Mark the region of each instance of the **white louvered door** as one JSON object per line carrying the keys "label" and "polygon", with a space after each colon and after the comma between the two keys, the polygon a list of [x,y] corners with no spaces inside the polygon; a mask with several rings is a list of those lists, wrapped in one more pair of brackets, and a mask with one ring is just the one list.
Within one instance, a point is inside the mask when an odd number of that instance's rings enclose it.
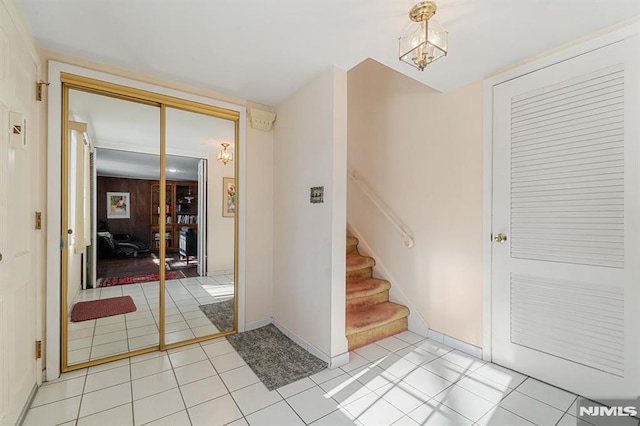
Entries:
{"label": "white louvered door", "polygon": [[637,36],[494,86],[493,207],[492,233],[505,233],[507,241],[492,245],[492,341],[493,361],[579,394],[597,399],[638,396],[640,391],[640,41]]}

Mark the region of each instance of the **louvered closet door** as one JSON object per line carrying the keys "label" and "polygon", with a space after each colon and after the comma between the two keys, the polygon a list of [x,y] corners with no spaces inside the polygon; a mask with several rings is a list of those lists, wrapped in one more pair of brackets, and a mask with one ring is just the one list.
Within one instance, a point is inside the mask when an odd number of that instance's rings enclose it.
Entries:
{"label": "louvered closet door", "polygon": [[492,349],[495,362],[580,394],[598,399],[610,397],[632,397],[640,394],[640,177],[639,169],[640,121],[640,46],[638,36],[494,86],[493,234],[503,233],[508,237],[504,243],[493,242],[492,289]]}

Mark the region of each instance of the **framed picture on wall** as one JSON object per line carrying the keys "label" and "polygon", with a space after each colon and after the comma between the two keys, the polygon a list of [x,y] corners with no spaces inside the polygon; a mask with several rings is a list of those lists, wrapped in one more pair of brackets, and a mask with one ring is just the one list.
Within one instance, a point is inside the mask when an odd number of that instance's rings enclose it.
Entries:
{"label": "framed picture on wall", "polygon": [[236,193],[235,178],[225,177],[223,179],[223,217],[234,217],[236,210]]}
{"label": "framed picture on wall", "polygon": [[107,219],[126,219],[130,218],[130,192],[107,192]]}

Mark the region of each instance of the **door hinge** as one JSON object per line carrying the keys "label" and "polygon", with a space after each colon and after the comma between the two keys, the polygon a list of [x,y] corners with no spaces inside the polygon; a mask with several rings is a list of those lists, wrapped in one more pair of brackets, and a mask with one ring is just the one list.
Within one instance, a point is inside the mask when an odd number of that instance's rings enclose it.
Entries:
{"label": "door hinge", "polygon": [[36,83],[36,100],[38,101],[42,101],[43,99],[43,86],[48,86],[51,84],[42,80],[41,80]]}
{"label": "door hinge", "polygon": [[41,230],[42,228],[42,213],[40,212],[35,212],[35,229],[37,230]]}
{"label": "door hinge", "polygon": [[42,342],[41,340],[37,340],[35,343],[35,351],[36,359],[38,359],[42,358]]}

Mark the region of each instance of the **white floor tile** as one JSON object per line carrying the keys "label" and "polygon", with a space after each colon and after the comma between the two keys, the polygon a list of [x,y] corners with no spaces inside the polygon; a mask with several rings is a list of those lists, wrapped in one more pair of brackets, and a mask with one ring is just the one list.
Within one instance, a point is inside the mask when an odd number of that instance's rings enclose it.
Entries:
{"label": "white floor tile", "polygon": [[174,368],[205,360],[207,360],[207,356],[201,347],[198,345],[190,349],[176,353],[169,354],[169,357]]}
{"label": "white floor tile", "polygon": [[210,361],[208,360],[198,362],[174,369],[177,381],[180,386],[199,380],[216,375],[216,372]]}
{"label": "white floor tile", "polygon": [[215,426],[224,425],[238,419],[242,419],[242,414],[235,402],[230,395],[225,395],[220,397],[195,406],[188,409],[189,414],[193,426]]}
{"label": "white floor tile", "polygon": [[261,381],[251,369],[250,367],[245,365],[236,369],[230,370],[220,374],[221,379],[223,380],[228,389],[232,392],[239,389]]}
{"label": "white floor tile", "polygon": [[132,365],[135,363],[141,362],[154,358],[164,356],[166,356],[166,352],[158,351],[152,351],[147,353],[130,358],[130,361]]}
{"label": "white floor tile", "polygon": [[467,354],[462,352],[458,350],[453,350],[443,355],[442,358],[450,362],[462,367],[470,373],[476,370],[485,364],[486,364],[486,361],[480,359]]}
{"label": "white floor tile", "polygon": [[188,415],[186,410],[184,410],[173,414],[159,419],[146,424],[145,426],[191,426],[191,422]]}
{"label": "white floor tile", "polygon": [[345,373],[344,374],[319,385],[326,393],[326,395],[332,398],[343,405],[347,404],[367,395],[372,392],[371,390],[358,381],[353,377]]}
{"label": "white floor tile", "polygon": [[278,393],[285,399],[290,397],[314,386],[316,386],[316,383],[312,381],[308,376],[304,378],[297,381],[284,386],[277,389]]}
{"label": "white floor tile", "polygon": [[383,398],[388,402],[401,411],[406,414],[411,412],[430,399],[428,396],[420,392],[416,389],[401,382],[400,383],[384,386],[375,391],[375,393]]}
{"label": "white floor tile", "polygon": [[230,353],[235,351],[232,345],[225,339],[217,339],[210,342],[204,342],[200,345],[202,345],[203,349],[209,358],[213,358]]}
{"label": "white floor tile", "polygon": [[355,424],[355,418],[344,409],[338,409],[327,415],[310,424],[316,426],[351,426]]}
{"label": "white floor tile", "polygon": [[555,425],[565,413],[559,410],[541,402],[515,391],[508,395],[505,399],[500,402],[499,406],[512,412],[540,426]]}
{"label": "white floor tile", "polygon": [[426,337],[424,337],[410,331],[405,331],[403,332],[395,335],[394,337],[398,338],[407,342],[408,343],[413,344],[411,345],[416,344],[426,339]]}
{"label": "white floor tile", "polygon": [[134,400],[136,400],[147,397],[154,394],[169,390],[178,386],[173,371],[169,370],[164,372],[132,381],[133,395]]}
{"label": "white floor tile", "polygon": [[388,355],[390,351],[374,343],[367,345],[362,347],[355,350],[356,353],[361,356],[370,361],[375,361]]}
{"label": "white floor tile", "polygon": [[417,365],[421,365],[432,361],[438,358],[438,356],[432,353],[418,348],[413,346],[409,346],[396,352],[396,356],[397,355]]}
{"label": "white floor tile", "polygon": [[349,353],[350,358],[348,364],[343,365],[339,367],[346,372],[368,365],[372,362],[354,352]]}
{"label": "white floor tile", "polygon": [[420,367],[413,363],[405,359],[394,353],[393,353],[372,363],[382,369],[389,374],[394,378],[403,378],[411,372]]}
{"label": "white floor tile", "polygon": [[192,331],[196,337],[203,337],[212,335],[217,334],[221,331],[211,324],[210,324],[202,326],[193,328],[192,327]]}
{"label": "white floor tile", "polygon": [[484,415],[476,424],[479,426],[531,426],[534,424],[500,407],[496,406]]}
{"label": "white floor tile", "polygon": [[86,377],[88,369],[86,368],[82,368],[84,369],[74,370],[69,372],[63,373],[56,379],[53,380],[45,383],[46,384],[53,384],[64,381],[74,379],[80,377]]}
{"label": "white floor tile", "polygon": [[475,371],[473,374],[477,374],[487,378],[499,384],[507,386],[514,389],[522,383],[527,377],[519,373],[491,363],[487,363]]}
{"label": "white floor tile", "polygon": [[453,350],[453,348],[449,346],[435,341],[430,339],[428,339],[413,345],[422,350],[429,352],[438,356],[441,356]]}
{"label": "white floor tile", "polygon": [[207,378],[181,386],[180,390],[187,408],[194,406],[219,397],[228,393],[227,389],[219,376],[212,376]]}
{"label": "white floor tile", "polygon": [[67,350],[71,351],[79,349],[91,347],[93,340],[93,335],[90,335],[92,336],[82,338],[74,339],[73,340],[69,339],[68,341]]}
{"label": "white floor tile", "polygon": [[103,358],[112,355],[118,354],[125,353],[129,351],[127,341],[119,341],[117,342],[109,343],[102,345],[97,346],[93,346],[91,350],[91,359],[93,360]]}
{"label": "white floor tile", "polygon": [[430,402],[425,403],[409,414],[409,417],[421,425],[436,426],[471,426],[472,422],[460,414],[452,410],[446,406],[436,402]]}
{"label": "white floor tile", "polygon": [[69,365],[73,365],[88,361],[89,361],[90,357],[91,348],[84,348],[72,351],[69,351],[67,355],[67,361]]}
{"label": "white floor tile", "polygon": [[81,397],[77,396],[49,404],[44,405],[30,409],[27,414],[22,426],[51,426],[70,421],[77,418],[80,405]]}
{"label": "white floor tile", "polygon": [[95,391],[101,389],[124,383],[128,383],[130,380],[130,372],[128,364],[120,367],[88,375],[86,381],[84,392],[86,393]]}
{"label": "white floor tile", "polygon": [[52,384],[45,384],[40,387],[33,401],[31,406],[34,407],[58,401],[83,394],[84,383],[85,381],[85,375],[77,378],[57,382]]}
{"label": "white floor tile", "polygon": [[327,368],[317,373],[308,377],[317,384],[323,383],[324,382],[335,378],[345,373],[344,371],[339,368],[331,369]]}
{"label": "white floor tile", "polygon": [[261,383],[257,383],[233,392],[231,394],[238,406],[245,416],[275,403],[282,399],[276,390],[270,391]]}
{"label": "white floor tile", "polygon": [[477,421],[491,409],[495,404],[492,403],[472,393],[463,388],[456,385],[453,385],[441,393],[436,396],[433,400],[443,404],[474,422]]}
{"label": "white floor tile", "polygon": [[521,385],[517,387],[517,391],[545,403],[554,407],[564,412],[570,407],[577,397],[576,395],[534,379],[529,377]]}
{"label": "white floor tile", "polygon": [[243,360],[241,356],[235,352],[227,353],[227,354],[212,358],[211,360],[215,368],[219,374],[242,366],[246,365],[245,361]]}
{"label": "white floor tile", "polygon": [[451,382],[456,382],[461,379],[467,374],[471,372],[470,370],[448,361],[442,357],[434,360],[428,363],[422,365],[422,369],[423,368],[437,375],[446,379]]}
{"label": "white floor tile", "polygon": [[376,344],[390,351],[394,352],[407,347],[411,344],[407,342],[394,336],[391,336],[376,342]]}
{"label": "white floor tile", "polygon": [[393,406],[384,399],[375,393],[372,393],[345,406],[344,409],[357,419],[363,426],[375,425],[378,426],[390,425],[404,416],[404,413]]}
{"label": "white floor tile", "polygon": [[432,397],[441,392],[453,383],[422,368],[418,369],[413,371],[402,380],[402,383],[410,385],[422,393]]}
{"label": "white floor tile", "polygon": [[338,408],[338,403],[327,395],[326,391],[316,386],[314,387],[288,398],[287,397],[287,402],[303,420],[306,423],[310,423],[334,411]]}
{"label": "white floor tile", "polygon": [[177,388],[166,391],[138,400],[134,401],[134,421],[136,426],[145,424],[150,422],[184,410],[185,408],[180,391]]}
{"label": "white floor tile", "polygon": [[467,376],[456,383],[459,386],[493,403],[498,403],[513,390],[507,386],[492,381],[482,376],[474,374]]}
{"label": "white floor tile", "polygon": [[166,371],[171,370],[172,366],[167,355],[163,356],[157,357],[144,361],[135,363],[131,365],[131,380],[136,380],[148,376]]}
{"label": "white floor tile", "polygon": [[184,330],[176,331],[171,333],[167,333],[165,337],[165,341],[167,344],[180,342],[190,340],[194,338],[195,336],[189,328]]}
{"label": "white floor tile", "polygon": [[291,407],[286,402],[282,401],[247,416],[247,420],[251,426],[265,426],[280,425],[295,426],[299,425],[304,426],[305,424]]}
{"label": "white floor tile", "polygon": [[95,330],[94,335],[98,336],[103,334],[126,330],[126,325],[123,321],[122,323],[111,324],[102,326],[96,326]]}
{"label": "white floor tile", "polygon": [[404,416],[393,424],[393,426],[420,426],[419,424],[408,416]]}
{"label": "white floor tile", "polygon": [[93,336],[94,332],[93,328],[84,328],[82,329],[78,329],[71,331],[68,332],[68,336],[69,340],[74,340],[88,338]]}
{"label": "white floor tile", "polygon": [[130,350],[135,350],[157,346],[159,343],[159,338],[158,334],[151,334],[130,338],[128,340]]}
{"label": "white floor tile", "polygon": [[146,326],[128,329],[127,334],[128,338],[133,338],[148,335],[156,335],[160,332],[156,325],[150,325]]}
{"label": "white floor tile", "polygon": [[128,358],[124,358],[124,359],[113,361],[95,366],[89,367],[88,372],[89,375],[94,374],[99,372],[113,369],[118,368],[124,366],[128,366],[130,362]]}
{"label": "white floor tile", "polygon": [[82,398],[82,403],[80,409],[80,417],[84,417],[96,413],[103,411],[131,402],[131,388],[129,382],[89,393],[85,393]]}
{"label": "white floor tile", "polygon": [[133,408],[131,402],[123,405],[103,411],[99,412],[95,414],[80,418],[77,423],[77,426],[103,426],[108,425],[129,426],[133,426]]}
{"label": "white floor tile", "polygon": [[397,382],[399,379],[392,375],[388,374],[378,366],[372,365],[350,371],[348,374],[357,379],[361,383],[371,390],[374,391],[381,387]]}

